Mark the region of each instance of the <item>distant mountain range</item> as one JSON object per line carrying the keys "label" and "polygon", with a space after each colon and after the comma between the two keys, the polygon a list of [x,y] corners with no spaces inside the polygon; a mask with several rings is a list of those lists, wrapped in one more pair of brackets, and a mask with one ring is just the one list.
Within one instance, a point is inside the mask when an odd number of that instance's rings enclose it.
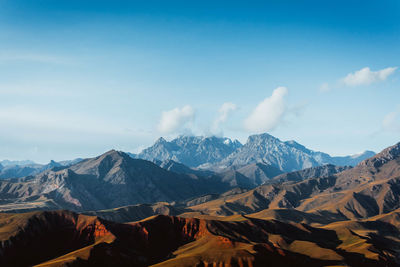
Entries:
{"label": "distant mountain range", "polygon": [[[211,170],[213,172],[221,172],[228,173],[230,170],[232,174],[241,175],[231,171],[239,169],[251,164],[259,164],[252,166],[259,169],[261,176],[257,177],[253,174],[254,179],[259,182],[252,183],[258,185],[270,178],[284,172],[289,172],[328,164],[332,164],[338,166],[355,166],[361,161],[376,154],[371,151],[366,151],[360,154],[350,156],[338,157],[332,157],[326,153],[313,151],[294,141],[288,141],[284,142],[266,133],[265,134],[253,135],[248,138],[247,142],[243,146],[239,141],[226,138],[222,138],[213,136],[209,137],[193,136],[181,136],[168,142],[163,138],[159,138],[155,143],[138,154],[127,153],[133,158],[142,159],[151,161],[164,168],[172,169],[166,165],[173,163],[176,172],[183,172],[177,170],[178,163],[182,165],[178,168],[188,167],[194,171],[193,169],[202,170],[204,176],[207,170],[209,175]],[[77,159],[57,162],[52,161],[45,165],[37,164],[29,160],[23,161],[11,161],[5,160],[0,162],[0,179],[14,178],[18,178],[30,175],[34,175],[46,170],[56,167],[63,167],[70,166],[82,160],[81,157]],[[263,171],[259,167],[261,165],[279,169],[280,173],[274,172],[266,177],[262,175]]]}
{"label": "distant mountain range", "polygon": [[279,169],[283,172],[289,172],[327,164],[331,164],[341,166],[355,166],[361,161],[376,154],[370,150],[357,155],[341,157],[332,157],[325,153],[313,151],[305,147],[294,141],[288,141],[284,142],[266,133],[250,136],[244,146],[238,141],[227,138],[207,137],[181,136],[169,142],[162,138],[158,139],[154,145],[145,149],[137,155],[131,154],[132,157],[144,159],[152,161],[157,160],[161,161],[170,160],[180,163],[193,168],[206,169],[213,170],[218,172],[227,169],[232,169],[251,164],[260,163],[272,166]]}
{"label": "distant mountain range", "polygon": [[14,161],[6,160],[2,160],[1,162],[0,160],[0,165],[4,167],[6,166],[13,165],[25,165],[36,164],[36,163],[30,160]]}
{"label": "distant mountain range", "polygon": [[67,167],[79,162],[83,159],[78,158],[73,160],[68,160],[57,162],[52,160],[47,164],[42,165],[29,160],[21,161],[11,161],[7,160],[1,161],[0,168],[0,179],[19,178],[40,173],[46,170],[49,170],[53,168],[58,168]]}

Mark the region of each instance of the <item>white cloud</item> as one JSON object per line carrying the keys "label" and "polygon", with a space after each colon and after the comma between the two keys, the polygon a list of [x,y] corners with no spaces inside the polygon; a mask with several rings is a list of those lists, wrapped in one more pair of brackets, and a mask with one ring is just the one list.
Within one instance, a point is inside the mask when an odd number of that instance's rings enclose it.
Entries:
{"label": "white cloud", "polygon": [[382,126],[384,130],[389,131],[400,132],[400,112],[395,111],[387,114],[384,118],[382,122]]}
{"label": "white cloud", "polygon": [[220,130],[221,123],[222,124],[227,121],[228,117],[236,110],[237,110],[237,106],[233,103],[229,102],[226,102],[220,107],[218,116],[215,120],[212,127],[212,131],[215,132],[219,130]]}
{"label": "white cloud", "polygon": [[252,112],[248,118],[244,121],[244,125],[247,130],[254,132],[264,132],[269,131],[273,129],[278,126],[282,119],[285,113],[287,108],[284,99],[288,92],[287,87],[277,87],[273,92],[271,96],[266,98],[260,103],[257,106]]}
{"label": "white cloud", "polygon": [[195,112],[194,113],[194,109],[189,105],[187,105],[181,108],[175,108],[171,110],[167,111],[163,111],[161,117],[160,121],[158,125],[158,130],[162,133],[166,134],[171,133],[173,133],[183,128],[188,122],[193,121]]}
{"label": "white cloud", "polygon": [[345,86],[350,86],[367,85],[371,84],[375,82],[382,81],[386,80],[390,75],[394,73],[397,68],[398,67],[389,67],[381,70],[375,71],[371,71],[369,67],[366,67],[353,73],[349,73],[346,77],[341,80]]}

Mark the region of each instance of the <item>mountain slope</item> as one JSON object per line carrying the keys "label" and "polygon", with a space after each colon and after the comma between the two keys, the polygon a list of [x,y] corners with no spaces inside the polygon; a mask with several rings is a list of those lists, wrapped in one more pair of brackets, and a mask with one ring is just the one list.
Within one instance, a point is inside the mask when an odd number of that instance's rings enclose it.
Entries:
{"label": "mountain slope", "polygon": [[254,163],[262,163],[274,166],[278,168],[282,171],[292,171],[312,167],[320,165],[312,156],[292,146],[287,145],[278,139],[266,133],[264,134],[254,135],[250,136],[245,144],[226,158],[221,161],[218,165],[219,168],[226,168],[230,166],[242,166]]}
{"label": "mountain slope", "polygon": [[116,238],[106,228],[102,222],[95,217],[80,215],[67,211],[56,211],[52,212],[37,212],[21,214],[0,214],[0,255],[0,266],[31,266],[63,255],[78,249],[94,244],[105,242],[110,242]]}
{"label": "mountain slope", "polygon": [[213,169],[217,170],[231,167],[232,166],[243,166],[256,163],[262,163],[273,166],[284,172],[289,172],[329,164],[343,166],[347,165],[352,166],[369,157],[375,155],[375,152],[368,151],[359,155],[343,157],[332,157],[325,153],[313,151],[294,141],[288,141],[284,142],[266,133],[262,134],[250,136],[245,144],[220,162],[216,164]]}
{"label": "mountain slope", "polygon": [[322,152],[316,151],[311,150],[298,143],[294,140],[283,142],[286,144],[304,152],[305,153],[311,155],[320,165],[330,164],[338,166],[354,166],[364,160],[374,156],[376,152],[370,151],[364,151],[363,153],[347,156],[335,156],[333,157],[328,154]]}
{"label": "mountain slope", "polygon": [[271,165],[269,165],[262,163],[253,163],[255,164],[250,164],[237,169],[236,171],[249,178],[255,186],[261,185],[262,184],[283,173],[282,172],[282,171],[275,167]]}
{"label": "mountain slope", "polygon": [[[165,216],[159,215],[139,222],[122,224],[103,220],[93,216],[80,215],[67,211],[39,212],[24,214],[0,214],[0,262],[2,266],[30,266],[36,264],[40,266],[200,266],[208,265],[215,266],[326,266],[330,265],[351,266],[396,266],[399,248],[398,223],[395,219],[398,214],[393,214],[385,218],[375,218],[365,221],[353,221],[334,223],[316,227],[305,224],[283,222],[278,220],[269,220],[242,216],[220,220],[211,220]],[[24,256],[19,253],[23,250]],[[22,250],[27,247],[31,249]]]}
{"label": "mountain slope", "polygon": [[[247,214],[269,208],[295,208],[302,211],[318,211],[323,210],[333,214],[338,214],[350,218],[365,218],[392,211],[400,207],[400,143],[384,150],[375,156],[362,162],[355,167],[338,173],[331,176],[307,179],[302,181],[263,185],[243,193],[223,197],[190,207],[193,210],[205,214],[216,215]],[[287,178],[292,174],[286,174]]]}
{"label": "mountain slope", "polygon": [[121,207],[113,209],[93,211],[84,212],[85,215],[97,216],[109,221],[119,222],[121,223],[138,221],[155,215],[170,215],[175,216],[189,211],[191,210],[184,207],[175,206],[168,203],[162,202],[151,204],[140,204]]}
{"label": "mountain slope", "polygon": [[311,178],[320,178],[333,176],[333,175],[351,168],[350,166],[337,166],[329,164],[326,165],[309,168],[293,172],[286,173],[279,175],[268,181],[268,183],[281,183],[290,181],[295,182],[296,182]]}
{"label": "mountain slope", "polygon": [[[400,143],[399,143],[384,150],[373,157],[362,162],[352,169],[339,173],[336,177],[335,186],[325,191],[325,193],[303,202],[299,208],[305,210],[311,210],[316,208],[330,210],[338,210],[350,217],[363,218],[389,212],[400,207]],[[332,205],[332,200],[336,201],[335,205]]]}
{"label": "mountain slope", "polygon": [[154,163],[166,170],[178,173],[185,174],[200,176],[206,177],[209,176],[214,175],[214,172],[211,171],[194,169],[190,168],[183,164],[176,162],[172,160],[166,160],[162,161],[154,160]]}
{"label": "mountain slope", "polygon": [[54,170],[46,171],[28,179],[17,179],[5,181],[0,181],[0,198],[2,202],[0,209],[12,208],[18,204],[34,205],[36,201],[50,201],[58,206],[74,210],[92,210],[113,208],[140,203],[151,203],[161,201],[171,202],[211,193],[219,193],[229,189],[229,185],[213,177],[207,178],[186,175],[167,171],[148,161],[137,159],[133,159],[126,154],[112,150],[98,157],[84,160],[70,167],[58,171]]}
{"label": "mountain slope", "polygon": [[237,187],[251,189],[264,183],[265,183],[274,177],[282,173],[279,169],[267,164],[261,163],[252,164],[246,165],[237,169],[233,167],[217,173],[216,172],[215,176],[220,178],[224,182],[228,183],[232,187]]}

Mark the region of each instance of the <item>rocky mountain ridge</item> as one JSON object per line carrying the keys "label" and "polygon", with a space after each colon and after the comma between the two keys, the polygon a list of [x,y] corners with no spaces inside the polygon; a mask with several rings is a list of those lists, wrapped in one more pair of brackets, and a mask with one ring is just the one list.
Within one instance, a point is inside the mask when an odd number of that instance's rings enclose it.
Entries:
{"label": "rocky mountain ridge", "polygon": [[152,161],[157,160],[161,161],[172,160],[178,163],[181,163],[189,167],[218,172],[226,171],[228,169],[236,169],[247,165],[260,163],[273,166],[279,169],[283,172],[288,172],[302,169],[330,164],[341,166],[355,166],[361,161],[374,155],[374,152],[369,151],[356,155],[341,157],[333,157],[325,153],[311,150],[294,141],[282,141],[269,134],[265,133],[256,135],[249,136],[247,142],[243,145],[228,138],[184,136],[168,141],[163,138],[158,139],[153,146],[145,149],[140,153],[132,156],[138,158],[146,159]]}
{"label": "rocky mountain ridge", "polygon": [[[369,159],[364,160],[356,166],[331,175],[311,178],[299,181],[267,184],[245,192],[219,198],[190,207],[194,211],[204,214],[217,215],[228,215],[255,212],[267,209],[286,208],[309,212],[318,210],[327,212],[332,215],[340,215],[349,219],[369,217],[387,213],[400,208],[400,142]],[[303,171],[290,174],[283,174],[278,180],[283,178],[290,180],[291,175],[296,179]]]}
{"label": "rocky mountain ridge", "polygon": [[239,147],[241,147],[241,143],[236,140],[232,140],[228,138],[222,138],[214,136],[207,137],[193,136],[181,136],[169,142],[161,137],[150,147],[145,149],[135,157],[148,160],[161,160],[159,161],[172,160],[181,163],[189,167],[196,167],[203,164],[219,161],[226,157]]}
{"label": "rocky mountain ridge", "polygon": [[204,194],[224,192],[230,188],[227,184],[214,177],[209,178],[194,176],[167,171],[151,162],[139,159],[134,159],[122,152],[113,150],[94,158],[89,158],[71,166],[60,170],[54,169],[42,172],[36,175],[27,177],[23,179],[0,180],[0,198],[2,202],[0,209],[5,210],[15,207],[30,205],[38,207],[43,204],[44,210],[49,203],[50,208],[58,207],[81,211],[86,210],[94,210],[112,208],[139,203],[152,203],[160,201],[166,201],[170,202],[187,199]]}
{"label": "rocky mountain ridge", "polygon": [[[250,136],[244,146],[237,140],[212,136],[208,137],[196,136],[180,136],[170,141],[167,141],[161,137],[155,143],[138,154],[127,153],[133,158],[144,159],[160,164],[166,165],[175,162],[174,166],[177,167],[177,164],[182,164],[192,169],[216,172],[225,172],[229,170],[236,169],[252,164],[262,164],[277,168],[282,172],[289,172],[329,164],[340,166],[355,166],[361,161],[374,155],[374,152],[369,151],[356,155],[341,157],[332,157],[325,153],[311,150],[294,141],[282,141],[266,133]],[[67,167],[77,163],[84,159],[78,158],[77,159],[57,162],[52,161],[45,165],[37,164],[30,161],[12,162],[14,161],[4,161],[3,168],[0,168],[0,179],[18,178],[30,175],[34,175],[54,167]],[[265,180],[264,178],[260,177],[258,179]]]}

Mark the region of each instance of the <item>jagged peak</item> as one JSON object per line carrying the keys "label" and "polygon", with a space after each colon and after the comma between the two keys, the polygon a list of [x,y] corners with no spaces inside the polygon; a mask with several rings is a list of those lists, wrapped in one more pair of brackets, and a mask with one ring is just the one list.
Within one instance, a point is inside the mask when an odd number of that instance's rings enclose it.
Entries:
{"label": "jagged peak", "polygon": [[117,150],[113,149],[110,150],[104,153],[105,154],[109,154],[117,152]]}
{"label": "jagged peak", "polygon": [[107,157],[110,157],[114,159],[118,159],[120,158],[127,159],[131,159],[131,157],[126,153],[122,151],[118,151],[114,149],[112,149],[97,157],[95,158],[97,159],[101,159],[101,160]]}
{"label": "jagged peak", "polygon": [[390,161],[396,159],[400,157],[400,142],[398,142],[398,143],[383,150],[379,153],[374,156],[363,161],[358,165],[363,166],[371,166],[371,165],[376,168],[378,168]]}
{"label": "jagged peak", "polygon": [[267,133],[260,133],[262,134],[257,134],[251,135],[249,136],[246,143],[260,142],[267,141],[275,141],[273,142],[279,141],[279,142],[281,141],[277,138]]}
{"label": "jagged peak", "polygon": [[398,143],[394,145],[383,150],[383,151],[376,155],[377,157],[386,158],[390,160],[394,159],[400,156],[400,142],[398,142]]}
{"label": "jagged peak", "polygon": [[192,135],[179,135],[178,137],[173,140],[174,141],[195,141],[200,142],[206,140],[215,139],[218,137],[214,136],[208,136],[198,135],[200,136]]}
{"label": "jagged peak", "polygon": [[61,164],[60,163],[53,160],[49,160],[51,161],[46,165],[49,166],[61,166]]}
{"label": "jagged peak", "polygon": [[222,137],[214,135],[206,136],[201,135],[197,136],[193,135],[180,135],[175,138],[169,142],[167,141],[162,137],[158,138],[155,142],[153,146],[160,145],[168,144],[177,145],[181,146],[180,145],[188,143],[199,144],[205,142],[216,142],[221,143],[228,146],[233,146],[237,147],[243,145],[236,139],[233,140],[227,137]]}
{"label": "jagged peak", "polygon": [[167,141],[162,137],[161,137],[157,139],[155,143],[156,144],[160,144],[167,143]]}

